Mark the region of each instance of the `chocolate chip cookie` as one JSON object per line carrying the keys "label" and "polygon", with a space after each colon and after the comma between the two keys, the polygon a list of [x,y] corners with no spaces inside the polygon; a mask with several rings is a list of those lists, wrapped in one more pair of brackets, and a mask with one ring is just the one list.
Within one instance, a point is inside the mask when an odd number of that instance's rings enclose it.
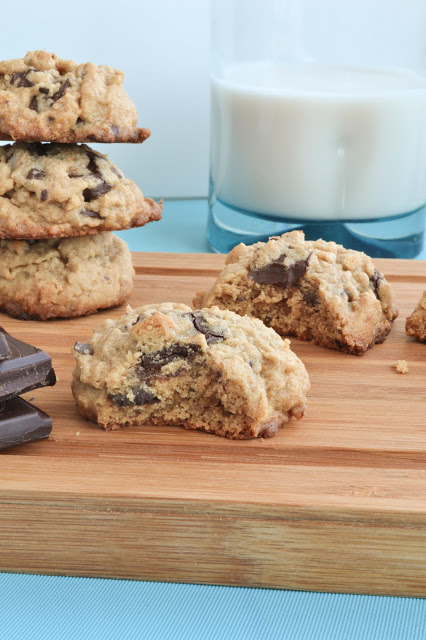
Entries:
{"label": "chocolate chip cookie", "polygon": [[289,341],[281,338],[257,319],[239,316],[233,312],[215,307],[195,311],[183,304],[165,303],[130,309],[119,320],[108,320],[95,330],[90,340],[74,344],[73,354],[77,362],[73,376],[72,389],[80,413],[109,430],[131,425],[176,425],[191,429],[199,429],[234,439],[245,439],[271,436],[292,417],[301,418],[304,413],[309,380],[305,367],[291,350]]}
{"label": "chocolate chip cookie", "polygon": [[127,300],[132,291],[134,271],[132,266],[131,255],[125,242],[111,233],[106,232],[95,235],[89,235],[76,238],[63,238],[43,240],[0,240],[0,309],[13,317],[24,319],[46,320],[52,318],[66,318],[90,314],[102,309],[118,305]]}
{"label": "chocolate chip cookie", "polygon": [[418,340],[422,342],[426,342],[426,290],[422,296],[417,306],[413,312],[406,320],[406,333],[410,336],[414,337]]}
{"label": "chocolate chip cookie", "polygon": [[135,183],[125,177],[106,156],[85,145],[24,143],[0,146],[0,238],[44,238],[83,235],[106,230],[115,230],[141,226],[150,221],[161,219],[162,204],[145,197]]}
{"label": "chocolate chip cookie", "polygon": [[196,294],[194,305],[199,307],[215,305],[232,310],[242,315],[247,314],[259,318],[282,335],[293,335],[325,347],[359,355],[375,344],[384,341],[398,312],[391,287],[366,254],[356,251],[348,250],[333,242],[318,241],[305,241],[303,231],[294,231],[278,237],[273,237],[266,243],[259,242],[251,246],[239,245],[233,249],[227,257],[225,267],[210,290]]}
{"label": "chocolate chip cookie", "polygon": [[24,58],[0,62],[0,139],[5,140],[60,142],[66,143],[85,142],[143,142],[150,134],[149,129],[137,128],[137,110],[122,86],[124,74],[105,65],[98,66],[90,62],[78,65],[70,60],[62,60],[54,54],[43,51],[28,52]]}

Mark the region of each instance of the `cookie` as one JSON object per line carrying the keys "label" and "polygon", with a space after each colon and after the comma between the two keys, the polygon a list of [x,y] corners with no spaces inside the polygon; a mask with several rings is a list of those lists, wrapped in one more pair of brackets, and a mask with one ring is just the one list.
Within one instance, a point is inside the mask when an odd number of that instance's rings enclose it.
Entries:
{"label": "cookie", "polygon": [[42,238],[84,235],[100,231],[124,229],[141,226],[150,221],[161,219],[162,204],[145,197],[135,183],[125,178],[107,157],[85,145],[25,143],[21,142],[0,147],[0,238],[20,239],[25,238]]}
{"label": "cookie", "polygon": [[143,142],[150,134],[149,129],[137,128],[137,110],[122,86],[124,73],[106,66],[98,66],[90,62],[78,65],[70,60],[62,60],[54,54],[43,51],[28,52],[24,58],[0,62],[0,139],[5,140],[60,142],[66,143],[85,142]]}
{"label": "cookie", "polygon": [[132,292],[134,271],[132,266],[131,255],[126,243],[112,233],[105,232],[99,234],[73,238],[38,240],[0,240],[0,309],[15,318],[43,320],[54,318],[66,318],[91,314],[100,309],[116,306],[126,301]]}
{"label": "cookie", "polygon": [[239,245],[233,249],[227,257],[225,267],[210,290],[196,294],[194,305],[199,307],[215,305],[232,310],[242,315],[247,314],[259,318],[282,335],[292,335],[328,348],[360,355],[376,343],[384,341],[398,312],[391,287],[366,254],[356,251],[348,250],[333,242],[318,241],[305,241],[303,231],[294,231],[278,237],[273,237],[266,243],[259,242],[251,246]]}
{"label": "cookie", "polygon": [[426,290],[422,296],[417,306],[411,315],[406,319],[406,323],[405,327],[407,335],[414,337],[418,340],[422,342],[426,342]]}
{"label": "cookie", "polygon": [[195,311],[183,304],[164,303],[132,309],[128,307],[126,314],[117,320],[108,320],[95,330],[89,341],[76,343],[72,351],[77,362],[73,377],[72,388],[80,413],[109,430],[130,425],[176,425],[191,429],[199,429],[234,439],[245,439],[271,436],[292,417],[301,418],[304,413],[309,380],[305,367],[291,350],[289,340],[284,340],[258,320],[215,307]]}

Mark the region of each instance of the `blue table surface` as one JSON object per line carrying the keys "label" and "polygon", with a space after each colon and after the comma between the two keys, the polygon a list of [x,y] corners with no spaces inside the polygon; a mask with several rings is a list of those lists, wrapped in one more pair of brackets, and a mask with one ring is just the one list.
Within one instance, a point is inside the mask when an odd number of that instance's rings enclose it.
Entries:
{"label": "blue table surface", "polygon": [[[209,639],[220,640],[273,640],[278,639],[301,640],[426,640],[426,600],[421,599],[303,592],[276,590],[80,578],[4,574],[0,575],[0,638],[7,640],[41,639],[46,640],[90,639],[121,640],[143,638],[149,640]],[[118,233],[133,251],[197,252],[209,251],[205,238],[207,206],[206,200],[166,201],[162,221],[143,228]],[[426,260],[425,249],[419,257]]]}

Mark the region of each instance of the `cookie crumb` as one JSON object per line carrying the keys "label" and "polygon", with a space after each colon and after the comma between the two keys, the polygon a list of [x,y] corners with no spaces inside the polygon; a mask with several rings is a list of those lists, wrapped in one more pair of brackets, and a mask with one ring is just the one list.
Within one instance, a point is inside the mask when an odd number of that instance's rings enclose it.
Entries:
{"label": "cookie crumb", "polygon": [[80,432],[78,431],[74,434],[78,437],[80,436]]}
{"label": "cookie crumb", "polygon": [[396,360],[392,365],[392,367],[394,367],[398,373],[405,374],[409,372],[408,364],[406,360]]}

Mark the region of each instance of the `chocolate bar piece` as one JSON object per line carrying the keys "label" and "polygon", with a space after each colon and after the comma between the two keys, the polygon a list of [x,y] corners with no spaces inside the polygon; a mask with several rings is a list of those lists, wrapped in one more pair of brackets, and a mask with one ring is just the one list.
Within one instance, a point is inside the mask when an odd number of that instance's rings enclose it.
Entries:
{"label": "chocolate bar piece", "polygon": [[0,363],[12,357],[12,354],[4,333],[0,333]]}
{"label": "chocolate bar piece", "polygon": [[4,329],[0,327],[0,401],[4,401],[17,395],[44,386],[52,386],[56,383],[56,379],[51,360],[47,353],[9,335]]}
{"label": "chocolate bar piece", "polygon": [[0,451],[13,446],[31,442],[48,437],[52,429],[52,421],[48,415],[22,398],[15,397],[5,402],[0,402]]}

